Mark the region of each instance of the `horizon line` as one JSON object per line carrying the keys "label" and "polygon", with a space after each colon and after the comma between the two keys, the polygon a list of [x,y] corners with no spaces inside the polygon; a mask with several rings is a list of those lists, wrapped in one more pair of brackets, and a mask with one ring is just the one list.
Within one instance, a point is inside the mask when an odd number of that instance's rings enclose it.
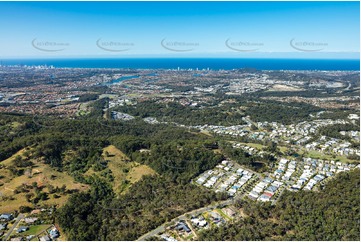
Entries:
{"label": "horizon line", "polygon": [[177,57],[167,56],[145,56],[129,57],[131,56],[123,57],[106,56],[92,57],[83,57],[63,56],[57,57],[49,56],[47,57],[7,57],[1,58],[0,56],[0,61],[5,60],[15,60],[34,59],[32,60],[40,59],[38,60],[55,59],[296,59],[319,60],[359,60],[360,62],[361,58],[359,57],[345,57],[347,58],[339,57],[221,57],[207,56],[203,57],[201,56],[193,57],[187,56],[189,57],[183,57],[175,56]]}

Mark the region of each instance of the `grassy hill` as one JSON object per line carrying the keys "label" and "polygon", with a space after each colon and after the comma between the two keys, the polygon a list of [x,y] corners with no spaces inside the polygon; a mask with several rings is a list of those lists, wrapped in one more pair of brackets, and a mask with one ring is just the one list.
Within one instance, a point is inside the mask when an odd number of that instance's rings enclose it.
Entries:
{"label": "grassy hill", "polygon": [[[77,182],[70,176],[63,172],[59,172],[53,169],[48,165],[34,159],[30,159],[31,165],[19,169],[16,165],[14,161],[19,155],[23,160],[28,159],[25,154],[32,150],[28,149],[22,149],[11,157],[5,160],[0,162],[0,213],[11,212],[18,209],[22,206],[28,206],[33,207],[35,204],[33,200],[39,193],[45,193],[44,197],[35,203],[39,206],[46,205],[57,205],[61,206],[65,203],[72,192],[88,190],[88,186]],[[29,200],[26,198],[32,194]],[[19,172],[17,175],[15,171]],[[63,187],[62,191],[59,190]]]}
{"label": "grassy hill", "polygon": [[[139,163],[132,161],[121,151],[111,144],[110,146],[104,148],[102,156],[107,162],[107,167],[111,172],[113,178],[111,182],[113,189],[116,194],[125,194],[128,190],[130,186],[140,180],[143,176],[148,175],[156,175],[156,172],[148,166],[139,164]],[[84,175],[89,175],[96,174],[98,175],[102,172],[97,172],[91,167]]]}

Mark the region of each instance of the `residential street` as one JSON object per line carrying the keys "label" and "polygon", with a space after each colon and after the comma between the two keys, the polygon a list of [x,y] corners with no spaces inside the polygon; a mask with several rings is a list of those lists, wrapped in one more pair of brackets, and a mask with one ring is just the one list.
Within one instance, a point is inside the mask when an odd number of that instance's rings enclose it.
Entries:
{"label": "residential street", "polygon": [[163,224],[155,229],[142,236],[137,239],[137,241],[143,241],[155,235],[165,231],[166,224],[175,222],[176,221],[185,220],[187,215],[192,215],[202,213],[208,211],[206,210],[211,210],[216,208],[221,205],[225,205],[223,206],[229,205],[233,203],[233,199],[227,199],[229,200],[222,201],[212,205],[194,210],[181,215],[173,219],[169,222],[167,222]]}
{"label": "residential street", "polygon": [[9,236],[11,235],[13,231],[19,223],[25,216],[24,214],[19,214],[13,226],[9,230],[5,236],[4,239],[4,241],[7,241]]}

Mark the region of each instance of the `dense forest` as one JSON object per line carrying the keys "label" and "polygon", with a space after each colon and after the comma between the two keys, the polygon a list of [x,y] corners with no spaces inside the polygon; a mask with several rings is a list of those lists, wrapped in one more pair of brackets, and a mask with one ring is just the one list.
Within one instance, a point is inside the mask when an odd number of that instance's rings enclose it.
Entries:
{"label": "dense forest", "polygon": [[287,104],[269,100],[266,102],[254,102],[249,104],[245,114],[250,116],[252,120],[259,122],[278,122],[286,125],[291,124],[297,122],[309,120],[311,119],[310,114],[313,114],[323,110],[314,106],[302,103],[293,103],[289,102]]}
{"label": "dense forest", "polygon": [[245,124],[242,120],[243,115],[237,112],[231,113],[227,111],[227,109],[220,107],[210,107],[200,108],[188,106],[184,106],[176,102],[160,103],[156,101],[145,101],[139,103],[135,106],[127,105],[115,108],[116,111],[119,111],[143,118],[148,117],[156,117],[161,121],[172,122],[176,122],[180,124],[189,125],[203,125],[207,124],[222,125],[238,125]]}
{"label": "dense forest", "polygon": [[58,211],[58,220],[61,226],[67,233],[69,240],[134,240],[165,222],[188,211],[208,205],[212,201],[220,200],[226,198],[220,194],[216,194],[189,184],[179,184],[165,177],[147,177],[142,180],[131,187],[130,191],[125,195],[118,198],[113,197],[110,190],[101,186],[93,188],[90,192],[73,195],[66,205]]}
{"label": "dense forest", "polygon": [[284,124],[288,124],[313,119],[310,115],[325,110],[308,104],[292,102],[286,104],[284,103],[270,100],[264,101],[259,99],[231,96],[227,97],[215,95],[216,99],[208,104],[203,104],[203,108],[199,108],[188,106],[184,106],[176,102],[160,103],[156,100],[146,101],[141,102],[136,105],[127,105],[115,108],[114,110],[123,112],[135,116],[143,118],[148,117],[155,117],[162,121],[175,122],[186,125],[201,125],[208,124],[228,126],[231,125],[240,125],[245,124],[241,117],[250,116],[253,121],[262,122],[266,121],[271,122],[279,122]]}
{"label": "dense forest", "polygon": [[[234,149],[230,143],[220,141],[220,147],[224,155],[230,158],[238,163],[251,169],[260,172],[265,171],[273,167],[274,163],[276,160],[275,156],[270,153],[266,153],[262,156],[258,155],[251,155],[242,149]],[[277,145],[273,142],[269,142],[265,149],[270,152],[279,152],[277,148]]]}

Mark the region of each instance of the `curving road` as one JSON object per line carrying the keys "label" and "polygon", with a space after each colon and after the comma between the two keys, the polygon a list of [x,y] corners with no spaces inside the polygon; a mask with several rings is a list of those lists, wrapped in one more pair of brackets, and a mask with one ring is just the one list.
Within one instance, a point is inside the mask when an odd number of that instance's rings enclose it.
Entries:
{"label": "curving road", "polygon": [[187,217],[185,216],[190,215],[194,215],[208,211],[216,208],[221,205],[229,205],[233,203],[233,199],[229,199],[213,204],[212,206],[212,204],[205,207],[194,210],[181,215],[173,219],[169,222],[164,223],[155,229],[145,234],[137,239],[137,241],[143,241],[147,239],[160,233],[165,231],[166,224],[173,223],[177,221],[184,220],[186,220]]}

